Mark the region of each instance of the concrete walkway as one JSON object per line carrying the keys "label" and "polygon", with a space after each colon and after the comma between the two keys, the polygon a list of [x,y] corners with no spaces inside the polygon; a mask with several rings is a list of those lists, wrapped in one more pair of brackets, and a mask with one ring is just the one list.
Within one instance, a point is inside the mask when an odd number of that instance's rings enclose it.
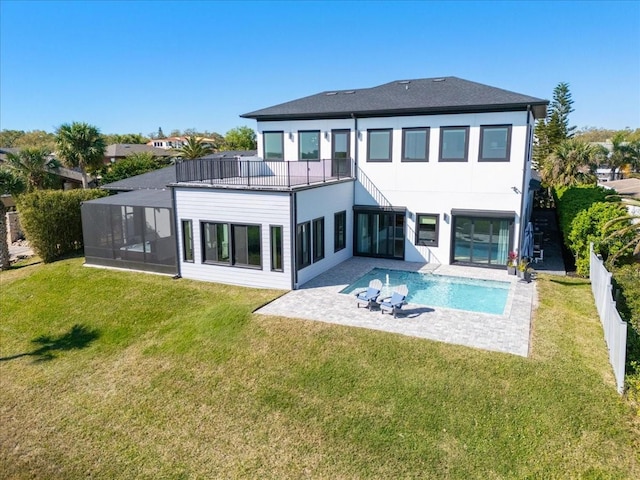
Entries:
{"label": "concrete walkway", "polygon": [[[257,311],[256,313],[327,322],[348,326],[379,330],[494,351],[524,356],[528,356],[531,317],[536,281],[528,284],[508,275],[505,269],[494,269],[413,263],[401,261],[353,257],[305,284],[301,289],[292,291],[279,298]],[[511,286],[504,315],[495,315],[409,304],[402,308],[403,312],[396,320],[390,315],[357,307],[354,296],[338,293],[374,267],[409,271],[432,272],[436,274],[510,282]]]}

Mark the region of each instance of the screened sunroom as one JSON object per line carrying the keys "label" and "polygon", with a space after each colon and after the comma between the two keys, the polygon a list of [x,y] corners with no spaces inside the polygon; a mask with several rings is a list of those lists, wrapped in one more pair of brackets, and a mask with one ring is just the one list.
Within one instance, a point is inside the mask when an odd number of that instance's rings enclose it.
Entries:
{"label": "screened sunroom", "polygon": [[93,265],[124,268],[169,274],[177,274],[176,243],[174,232],[174,220],[170,190],[136,190],[85,202],[81,207],[86,264]]}

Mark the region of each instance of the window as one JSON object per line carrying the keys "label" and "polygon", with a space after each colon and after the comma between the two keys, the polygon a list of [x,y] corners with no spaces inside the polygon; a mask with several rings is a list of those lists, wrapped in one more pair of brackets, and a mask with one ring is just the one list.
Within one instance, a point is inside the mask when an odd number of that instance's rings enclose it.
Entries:
{"label": "window", "polygon": [[297,225],[296,234],[297,237],[296,252],[297,269],[301,269],[311,264],[310,235],[310,222],[306,222]]}
{"label": "window", "polygon": [[469,127],[440,127],[440,150],[439,161],[444,162],[448,161],[457,162],[455,161],[464,162],[468,161],[468,147]]}
{"label": "window", "polygon": [[193,243],[193,235],[192,220],[182,220],[182,233],[183,255],[183,260],[186,262],[194,262]]}
{"label": "window", "polygon": [[376,130],[368,130],[367,133],[368,142],[367,155],[367,161],[374,162],[392,162],[392,129],[378,129]]}
{"label": "window", "polygon": [[224,223],[214,223],[204,222],[201,224],[202,238],[202,244],[203,257],[202,261],[205,263],[229,263],[230,259],[229,248],[230,250],[229,237],[229,225]]}
{"label": "window", "polygon": [[284,136],[283,132],[263,132],[263,136],[264,160],[284,160]]}
{"label": "window", "polygon": [[299,143],[299,159],[304,160],[320,160],[320,131],[300,131],[298,135]]}
{"label": "window", "polygon": [[402,161],[428,161],[429,135],[429,128],[406,128],[402,130],[403,135],[402,152]]}
{"label": "window", "polygon": [[283,260],[282,253],[283,247],[282,230],[282,226],[270,226],[270,237],[271,259],[271,271],[283,271]]}
{"label": "window", "polygon": [[435,214],[416,214],[416,236],[415,245],[429,246],[438,247],[438,237],[439,215]]}
{"label": "window", "polygon": [[341,212],[335,213],[334,218],[334,252],[344,249],[346,246],[346,210]]}
{"label": "window", "polygon": [[324,258],[324,217],[313,220],[313,261],[315,262],[320,260]]}
{"label": "window", "polygon": [[233,241],[233,265],[252,267],[261,267],[261,252],[260,247],[261,241],[260,226],[254,225],[232,225]]}
{"label": "window", "polygon": [[509,162],[510,158],[511,125],[488,125],[480,127],[480,156],[479,161]]}

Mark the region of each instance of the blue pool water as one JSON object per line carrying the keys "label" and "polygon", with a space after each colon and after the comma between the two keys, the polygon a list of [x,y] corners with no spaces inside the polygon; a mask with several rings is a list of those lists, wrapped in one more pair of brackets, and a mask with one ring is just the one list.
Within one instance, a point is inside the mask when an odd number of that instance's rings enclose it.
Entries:
{"label": "blue pool water", "polygon": [[[407,285],[408,291],[407,302],[426,306],[447,308],[502,315],[504,312],[511,283],[498,281],[480,280],[404,271],[375,268],[368,273],[344,289],[340,293],[349,294],[366,288],[371,280],[378,279],[382,281],[384,295],[391,295],[394,286]],[[387,274],[389,278],[389,286],[388,293],[385,285]]]}

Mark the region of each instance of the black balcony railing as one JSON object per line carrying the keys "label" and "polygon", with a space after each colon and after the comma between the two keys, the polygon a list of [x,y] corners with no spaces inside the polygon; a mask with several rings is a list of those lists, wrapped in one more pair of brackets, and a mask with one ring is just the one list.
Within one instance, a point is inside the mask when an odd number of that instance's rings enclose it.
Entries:
{"label": "black balcony railing", "polygon": [[334,181],[353,177],[353,161],[349,159],[335,159],[288,161],[274,161],[227,159],[192,159],[176,163],[176,180],[180,183],[204,183],[212,185],[234,185],[250,187],[294,187]]}

